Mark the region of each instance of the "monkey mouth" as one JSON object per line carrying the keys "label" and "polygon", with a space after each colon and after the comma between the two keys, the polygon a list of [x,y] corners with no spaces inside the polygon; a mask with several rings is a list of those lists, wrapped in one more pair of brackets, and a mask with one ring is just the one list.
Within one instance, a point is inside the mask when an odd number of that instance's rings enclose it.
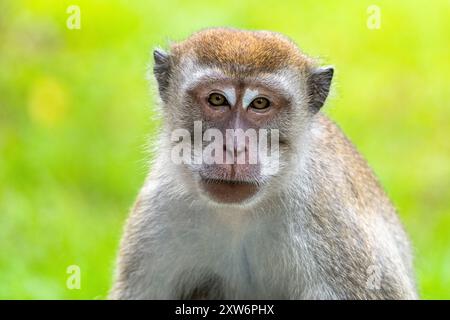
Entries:
{"label": "monkey mouth", "polygon": [[203,190],[205,190],[209,197],[215,201],[221,203],[230,204],[235,203],[239,203],[251,198],[257,193],[259,189],[259,185],[254,181],[248,181],[232,180],[220,179],[201,177],[201,185]]}

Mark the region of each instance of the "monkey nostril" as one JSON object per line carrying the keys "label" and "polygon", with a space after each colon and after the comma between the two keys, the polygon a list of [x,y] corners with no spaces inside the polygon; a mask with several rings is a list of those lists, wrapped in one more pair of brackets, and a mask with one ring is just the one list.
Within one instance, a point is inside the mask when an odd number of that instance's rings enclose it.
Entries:
{"label": "monkey nostril", "polygon": [[229,145],[225,144],[223,146],[223,151],[225,152],[234,153],[234,154],[243,152],[248,150],[247,146],[243,145],[237,146],[239,145],[233,144]]}
{"label": "monkey nostril", "polygon": [[233,149],[232,149],[228,146],[225,144],[223,146],[223,151],[224,155],[231,154],[233,153]]}

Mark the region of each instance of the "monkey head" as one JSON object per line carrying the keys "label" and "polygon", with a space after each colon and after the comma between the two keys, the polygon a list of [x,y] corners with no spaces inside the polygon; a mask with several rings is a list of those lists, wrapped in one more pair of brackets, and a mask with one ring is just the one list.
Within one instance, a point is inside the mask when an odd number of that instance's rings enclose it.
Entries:
{"label": "monkey head", "polygon": [[[177,130],[186,139],[171,139],[170,145],[178,154],[183,153],[183,161],[177,164],[190,183],[184,187],[203,195],[213,203],[226,205],[254,203],[261,198],[265,190],[276,188],[281,176],[289,175],[289,169],[296,160],[296,155],[301,152],[302,142],[312,118],[323,105],[329,92],[334,69],[317,67],[312,59],[303,54],[293,42],[278,33],[262,31],[245,31],[230,29],[219,28],[200,31],[184,41],[173,44],[168,52],[158,49],[154,51],[154,72],[161,100],[165,132],[170,135]],[[264,141],[265,148],[261,147]]]}

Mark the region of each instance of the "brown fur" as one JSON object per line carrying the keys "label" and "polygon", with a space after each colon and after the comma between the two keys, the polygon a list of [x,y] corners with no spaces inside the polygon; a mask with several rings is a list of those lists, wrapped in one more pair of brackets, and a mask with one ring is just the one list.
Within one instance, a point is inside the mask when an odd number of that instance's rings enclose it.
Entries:
{"label": "brown fur", "polygon": [[272,71],[289,66],[294,66],[301,70],[305,70],[314,64],[312,59],[303,54],[288,38],[276,33],[265,31],[252,31],[238,30],[226,28],[215,28],[201,31],[196,33],[184,41],[177,43],[172,46],[171,51],[174,57],[178,58],[188,53],[192,53],[197,58],[200,63],[224,66],[240,66],[246,68],[246,70]]}

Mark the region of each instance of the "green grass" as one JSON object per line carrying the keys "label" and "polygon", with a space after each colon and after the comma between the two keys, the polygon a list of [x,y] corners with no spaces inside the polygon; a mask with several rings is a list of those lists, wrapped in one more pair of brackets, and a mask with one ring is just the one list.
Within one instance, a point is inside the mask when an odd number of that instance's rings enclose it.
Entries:
{"label": "green grass", "polygon": [[[336,67],[336,80],[326,112],[337,121],[374,168],[397,207],[416,251],[416,268],[422,298],[450,299],[450,93],[449,89],[450,7],[449,1],[375,1],[381,9],[381,29],[372,31],[366,27],[368,1],[201,1],[21,1],[3,0],[0,4],[0,298],[29,299],[104,299],[111,284],[114,260],[123,223],[146,174],[148,155],[144,150],[148,140],[154,138],[158,125],[154,117],[154,96],[145,78],[152,47],[183,38],[196,30],[210,26],[232,26],[242,28],[275,30],[289,35],[308,53]],[[81,30],[66,29],[66,7],[77,3],[81,9]],[[67,267],[75,264],[81,267],[81,290],[70,290],[66,287]]]}

